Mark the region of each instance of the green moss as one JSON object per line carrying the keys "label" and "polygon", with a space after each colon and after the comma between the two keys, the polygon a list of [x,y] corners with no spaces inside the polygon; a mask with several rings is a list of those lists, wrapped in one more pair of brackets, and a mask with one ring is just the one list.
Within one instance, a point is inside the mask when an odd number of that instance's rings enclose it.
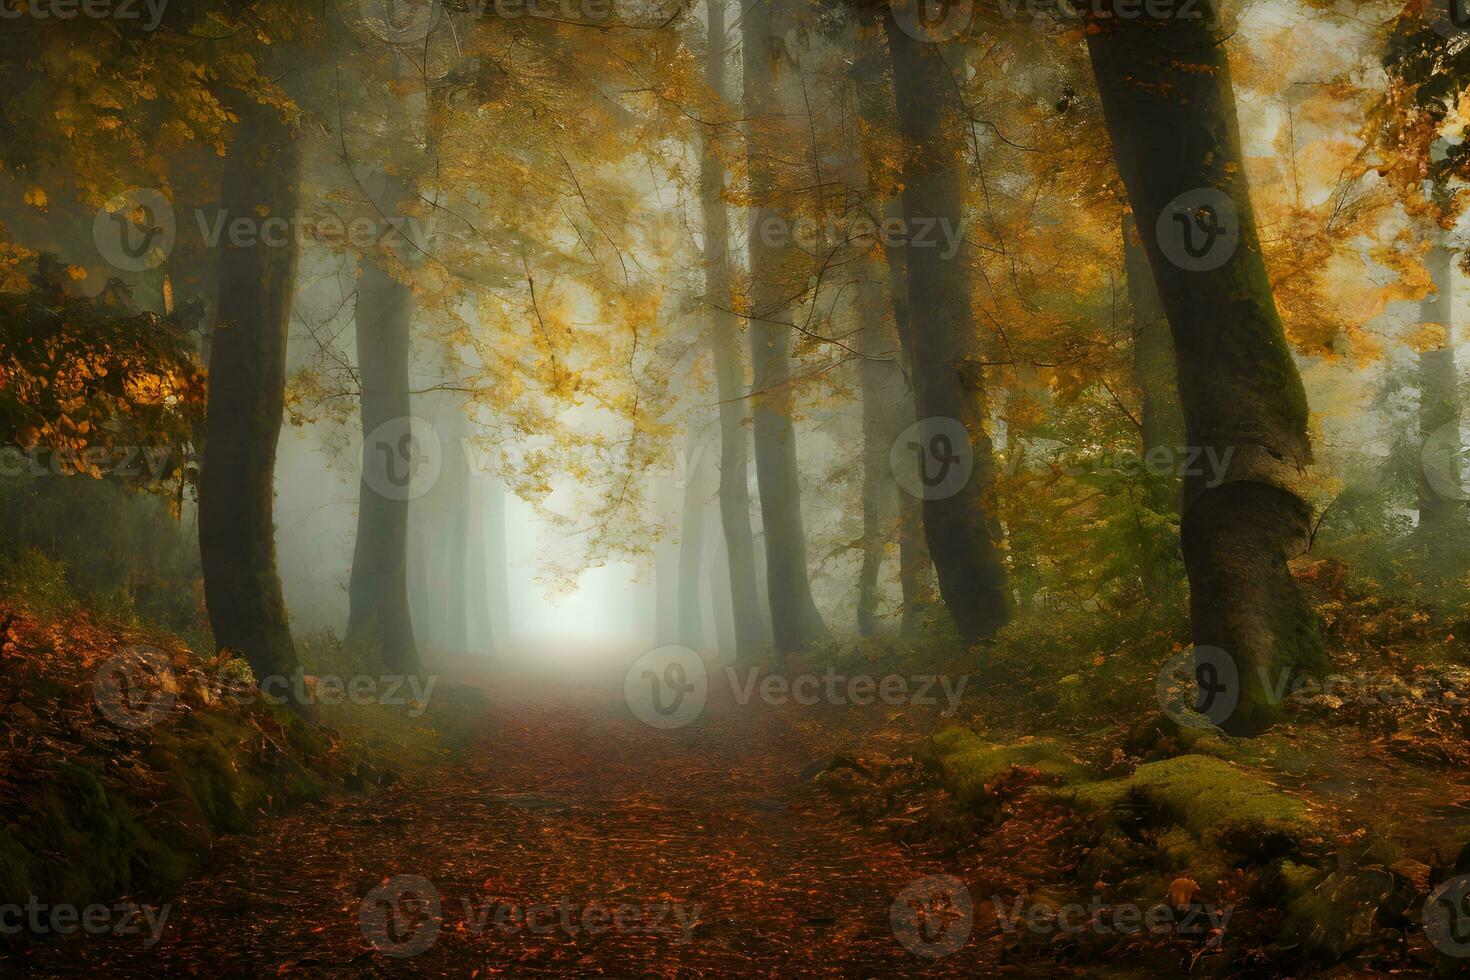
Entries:
{"label": "green moss", "polygon": [[991,800],[991,787],[1015,766],[1035,769],[1046,775],[1062,779],[1074,776],[1081,769],[1054,739],[1036,739],[1009,745],[985,742],[968,728],[953,725],[922,743],[915,753],[917,758],[940,770],[945,782],[957,799],[967,806],[984,806]]}
{"label": "green moss", "polygon": [[1222,760],[1204,755],[1186,755],[1141,766],[1129,777],[1081,786],[1071,796],[1081,808],[1117,814],[1142,814],[1186,828],[1196,839],[1219,848],[1222,852],[1252,861],[1295,851],[1316,837],[1316,827],[1304,803],[1250,772]]}

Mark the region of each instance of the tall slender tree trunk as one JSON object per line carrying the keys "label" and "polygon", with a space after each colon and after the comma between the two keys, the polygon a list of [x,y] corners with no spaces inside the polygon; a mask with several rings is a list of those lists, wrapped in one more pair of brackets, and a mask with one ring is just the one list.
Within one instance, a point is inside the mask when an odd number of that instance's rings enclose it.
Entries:
{"label": "tall slender tree trunk", "polygon": [[488,481],[483,499],[485,532],[485,564],[487,571],[487,608],[495,642],[500,649],[509,648],[511,625],[506,518],[506,489],[497,477]]}
{"label": "tall slender tree trunk", "polygon": [[1128,192],[1171,328],[1178,362],[1179,391],[1190,442],[1224,463],[1224,476],[1186,473],[1181,523],[1182,545],[1191,588],[1192,631],[1196,646],[1222,649],[1228,660],[1206,650],[1197,654],[1201,710],[1233,735],[1265,730],[1280,711],[1272,691],[1298,673],[1320,670],[1325,663],[1314,614],[1302,596],[1287,564],[1308,539],[1311,511],[1300,487],[1311,457],[1306,396],[1285,338],[1262,256],[1243,166],[1233,93],[1222,39],[1214,28],[1213,4],[1206,3],[1196,19],[1113,16],[1093,21],[1087,40],[1118,168]]}
{"label": "tall slender tree trunk", "polygon": [[699,420],[692,420],[686,437],[685,460],[682,468],[684,481],[679,548],[678,642],[693,649],[703,649],[705,632],[702,605],[704,534],[708,505],[713,492],[709,476],[714,469],[708,458]]}
{"label": "tall slender tree trunk", "polygon": [[1461,440],[1459,434],[1461,415],[1452,313],[1454,253],[1437,242],[1426,260],[1436,288],[1421,301],[1421,322],[1441,325],[1444,330],[1443,343],[1420,353],[1418,359],[1420,437],[1428,457],[1418,471],[1418,530],[1425,556],[1436,576],[1462,568],[1464,559],[1456,560],[1464,549],[1466,510],[1459,492],[1463,479]]}
{"label": "tall slender tree trunk", "polygon": [[464,452],[464,442],[468,434],[468,423],[460,405],[450,402],[441,414],[440,428],[444,459],[440,480],[445,492],[442,541],[444,553],[441,558],[443,600],[445,619],[443,633],[446,651],[462,655],[469,650],[469,606],[472,599],[468,588],[470,480],[471,474]]}
{"label": "tall slender tree trunk", "polygon": [[854,263],[859,323],[858,347],[863,356],[858,368],[862,405],[863,450],[862,455],[863,558],[859,578],[857,624],[860,635],[871,636],[878,631],[879,578],[893,523],[896,485],[889,467],[890,447],[902,429],[895,427],[895,420],[903,417],[902,405],[908,399],[895,345],[887,334],[884,289],[876,263],[866,258]]}
{"label": "tall slender tree trunk", "polygon": [[[704,227],[706,289],[711,310],[710,341],[716,375],[720,433],[719,507],[727,560],[735,649],[749,654],[766,639],[758,591],[748,483],[749,438],[746,427],[746,372],[740,345],[740,325],[735,313],[729,250],[728,211],[723,197],[726,171],[713,135],[707,135],[701,159],[700,180],[702,216]],[[708,37],[705,55],[706,80],[722,108],[726,106],[726,49],[725,0],[708,0]]]}
{"label": "tall slender tree trunk", "polygon": [[[1007,575],[998,544],[999,530],[992,499],[995,471],[990,439],[985,430],[986,412],[983,371],[971,352],[978,346],[967,248],[946,258],[932,237],[921,243],[917,233],[904,250],[917,417],[955,419],[968,431],[970,447],[950,447],[972,454],[973,470],[966,484],[952,495],[926,496],[922,507],[925,534],[942,596],[962,636],[973,641],[993,636],[1010,618]],[[890,13],[885,23],[892,63],[899,130],[905,142],[902,202],[906,228],[916,231],[946,224],[956,233],[966,228],[964,132],[949,45],[916,40],[896,25]]]}
{"label": "tall slender tree trunk", "polygon": [[810,588],[801,500],[791,385],[791,328],[780,321],[789,314],[789,295],[795,281],[792,265],[797,253],[784,244],[790,226],[777,202],[781,189],[777,163],[786,148],[780,123],[783,113],[781,84],[789,59],[778,27],[785,6],[775,0],[745,0],[742,13],[744,107],[747,120],[747,157],[752,206],[749,246],[751,277],[749,335],[753,366],[754,436],[757,478],[766,548],[767,581],[773,633],[778,653],[791,653],[822,637],[826,631]]}
{"label": "tall slender tree trunk", "polygon": [[[298,256],[293,235],[274,247],[258,237],[250,246],[223,241],[220,250],[218,321],[210,349],[206,435],[199,489],[199,540],[206,603],[217,647],[243,654],[258,678],[290,675],[298,666],[277,567],[274,542],[273,497],[276,450],[283,416],[287,337]],[[219,203],[229,221],[262,215],[290,218],[297,206],[300,159],[295,133],[276,107],[260,105],[247,96],[232,92],[229,99],[239,120],[224,162]]]}
{"label": "tall slender tree trunk", "polygon": [[[419,659],[408,598],[407,545],[410,500],[405,494],[381,492],[395,484],[395,472],[407,462],[400,457],[399,439],[409,432],[410,403],[409,360],[414,299],[411,289],[385,269],[383,257],[367,253],[362,258],[355,315],[358,365],[361,378],[362,476],[360,480],[357,529],[349,587],[349,613],[346,646],[394,671],[417,671]],[[401,180],[384,175],[378,203],[385,213],[395,213],[408,194]]]}
{"label": "tall slender tree trunk", "polygon": [[661,646],[681,643],[679,625],[679,602],[681,587],[680,545],[668,530],[674,526],[678,516],[680,498],[676,468],[673,472],[659,473],[653,476],[652,500],[657,521],[663,532],[654,546],[654,624],[655,642]]}
{"label": "tall slender tree trunk", "polygon": [[[733,597],[729,579],[730,566],[723,537],[716,533],[711,533],[710,538],[713,544],[708,573],[710,588],[710,613],[717,650],[723,663],[738,658],[740,649],[736,641]],[[711,532],[719,532],[720,515],[716,509],[710,513]]]}
{"label": "tall slender tree trunk", "polygon": [[485,478],[471,475],[469,491],[467,561],[465,576],[467,601],[469,649],[479,653],[491,652],[497,648],[496,623],[490,612],[491,591],[487,509],[484,490]]}
{"label": "tall slender tree trunk", "polygon": [[[913,636],[921,631],[931,589],[932,565],[924,532],[922,499],[901,490],[898,495],[898,534],[900,557],[900,584],[903,601],[900,635]],[[894,429],[900,433],[917,421],[912,383],[912,334],[907,293],[907,280],[902,249],[885,248],[885,260],[889,281],[889,292],[897,335],[900,342],[905,389],[904,397],[895,405]],[[884,219],[902,219],[902,203],[892,198],[884,207]]]}

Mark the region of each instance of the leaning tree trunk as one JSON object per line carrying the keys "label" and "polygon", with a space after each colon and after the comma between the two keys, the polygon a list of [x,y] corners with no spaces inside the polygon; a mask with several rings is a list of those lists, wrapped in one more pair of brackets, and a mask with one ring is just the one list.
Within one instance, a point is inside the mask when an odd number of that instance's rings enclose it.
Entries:
{"label": "leaning tree trunk", "polygon": [[1457,570],[1465,541],[1465,510],[1462,491],[1463,471],[1461,464],[1462,446],[1459,432],[1461,412],[1454,344],[1452,312],[1454,253],[1438,243],[1431,250],[1427,263],[1436,289],[1421,302],[1421,322],[1443,327],[1442,343],[1420,353],[1418,360],[1420,437],[1424,448],[1422,464],[1418,469],[1418,529],[1423,551],[1432,573],[1438,577]]}
{"label": "leaning tree trunk", "polygon": [[1190,444],[1212,453],[1224,466],[1223,479],[1208,467],[1186,473],[1181,524],[1182,544],[1191,590],[1192,631],[1196,647],[1219,648],[1197,652],[1200,710],[1232,735],[1263,731],[1279,714],[1278,690],[1296,674],[1323,668],[1322,646],[1313,615],[1290,572],[1287,560],[1308,542],[1311,510],[1300,489],[1311,455],[1306,397],[1280,322],[1258,239],[1244,169],[1227,59],[1211,8],[1197,19],[1110,17],[1089,23],[1088,44],[1119,172],[1128,191],[1174,338],[1181,400]]}
{"label": "leaning tree trunk", "polygon": [[942,595],[961,635],[970,640],[992,637],[1009,619],[1007,576],[1000,550],[992,496],[995,473],[990,439],[985,430],[986,410],[981,366],[971,357],[978,340],[972,307],[968,249],[944,257],[933,229],[946,225],[956,231],[965,228],[965,139],[954,72],[958,67],[945,60],[955,51],[949,44],[920,41],[900,28],[889,15],[886,21],[900,133],[905,143],[902,202],[906,226],[914,237],[904,249],[916,411],[920,419],[955,420],[968,432],[969,446],[949,446],[947,452],[956,456],[970,455],[973,469],[963,486],[925,493],[923,516],[925,534]]}
{"label": "leaning tree trunk", "polygon": [[[414,299],[411,289],[385,268],[383,256],[363,255],[355,311],[357,359],[361,378],[362,476],[360,480],[357,529],[349,586],[349,613],[345,645],[370,662],[401,672],[414,672],[420,667],[408,596],[407,545],[410,502],[404,472],[416,462],[403,458],[400,440],[409,435],[410,402],[409,359]],[[397,209],[407,197],[401,180],[385,176],[381,203],[386,210]]]}
{"label": "leaning tree trunk", "polygon": [[[273,515],[273,490],[277,444],[283,417],[287,339],[297,260],[294,236],[272,246],[258,236],[251,245],[222,242],[220,251],[218,322],[210,348],[206,434],[199,485],[199,542],[206,604],[217,647],[243,654],[258,679],[291,675],[298,667],[276,562]],[[235,92],[232,102],[239,121],[223,165],[220,204],[228,222],[267,215],[290,218],[298,200],[299,154],[295,133],[277,110]]]}
{"label": "leaning tree trunk", "polygon": [[767,585],[775,643],[780,654],[794,652],[826,634],[810,588],[800,492],[791,385],[791,327],[780,320],[789,313],[789,296],[796,278],[791,267],[796,251],[780,243],[790,226],[778,204],[781,188],[776,163],[786,152],[780,123],[783,113],[780,85],[789,58],[776,27],[783,5],[771,0],[745,0],[742,17],[744,106],[748,126],[746,155],[752,200],[749,248],[751,277],[749,334],[753,365],[754,436],[758,487],[766,549]]}
{"label": "leaning tree trunk", "polygon": [[[719,506],[727,561],[735,647],[737,653],[751,653],[765,638],[757,580],[748,483],[748,450],[745,369],[739,341],[740,327],[734,308],[729,253],[728,211],[723,197],[726,173],[712,133],[708,136],[701,156],[700,185],[704,238],[706,288],[711,309],[710,337],[719,404],[720,445]],[[708,37],[705,54],[707,82],[722,109],[726,107],[725,0],[708,0]]]}

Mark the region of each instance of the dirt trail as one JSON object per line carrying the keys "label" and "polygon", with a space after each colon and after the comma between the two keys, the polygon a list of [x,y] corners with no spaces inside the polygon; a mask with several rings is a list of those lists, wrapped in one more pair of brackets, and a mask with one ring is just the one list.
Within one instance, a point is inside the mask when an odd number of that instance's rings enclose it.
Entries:
{"label": "dirt trail", "polygon": [[[30,963],[40,974],[306,976],[526,974],[640,976],[991,974],[993,947],[974,936],[957,952],[939,959],[920,957],[901,946],[889,919],[895,899],[908,884],[945,870],[874,832],[859,829],[801,776],[815,758],[786,713],[757,703],[738,706],[725,685],[712,685],[710,703],[697,723],[671,732],[652,729],[631,716],[621,698],[621,675],[608,674],[579,689],[542,689],[532,698],[494,699],[486,733],[467,750],[463,763],[434,774],[424,786],[399,785],[370,799],[348,799],[306,808],[217,846],[211,871],[176,896],[160,942],[147,948],[142,938],[80,935],[37,949]],[[363,900],[383,885],[405,891],[396,922],[389,905]],[[426,878],[437,896],[442,922],[435,932],[420,881]],[[374,949],[374,940],[385,948],[401,942],[402,958]],[[499,690],[532,686],[524,677]],[[521,917],[533,905],[533,928]]]}

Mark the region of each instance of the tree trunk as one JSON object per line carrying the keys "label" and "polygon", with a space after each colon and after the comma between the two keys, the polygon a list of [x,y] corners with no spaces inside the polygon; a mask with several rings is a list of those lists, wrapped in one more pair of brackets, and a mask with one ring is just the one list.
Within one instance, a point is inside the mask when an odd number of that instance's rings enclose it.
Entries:
{"label": "tree trunk", "polygon": [[878,628],[879,580],[883,556],[893,524],[895,485],[889,466],[889,449],[902,428],[894,428],[894,420],[901,417],[906,387],[897,363],[898,352],[885,333],[884,289],[875,263],[865,258],[855,263],[856,305],[860,326],[857,346],[864,356],[858,366],[862,405],[863,449],[862,515],[863,519],[863,556],[858,588],[857,623],[859,635],[874,636]]}
{"label": "tree trunk", "polygon": [[[728,214],[723,195],[726,173],[712,138],[708,137],[701,158],[700,183],[704,237],[706,289],[711,310],[710,338],[719,402],[720,445],[719,506],[725,546],[736,652],[753,652],[766,638],[759,601],[748,484],[748,447],[745,368],[739,341],[741,327],[735,313],[729,254]],[[725,0],[708,0],[708,39],[705,52],[707,81],[723,109],[726,104]]]}
{"label": "tree trunk", "polygon": [[701,603],[704,542],[704,534],[708,504],[713,491],[707,476],[713,469],[707,458],[698,420],[692,420],[686,440],[685,460],[682,469],[684,480],[679,548],[678,625],[679,642],[692,649],[703,649],[705,629]]}
{"label": "tree trunk", "polygon": [[1133,311],[1133,376],[1141,394],[1140,426],[1143,453],[1146,461],[1152,451],[1158,451],[1161,460],[1166,449],[1173,464],[1179,462],[1175,455],[1185,447],[1185,427],[1179,400],[1176,359],[1169,325],[1133,214],[1124,214],[1122,231],[1127,286]]}
{"label": "tree trunk", "polygon": [[[249,246],[220,243],[219,319],[210,350],[206,436],[199,487],[199,541],[207,607],[217,647],[244,655],[258,679],[290,675],[298,666],[276,563],[273,516],[273,491],[276,450],[283,416],[287,336],[294,289],[297,253],[293,235],[276,248],[259,239]],[[219,203],[229,221],[261,214],[290,218],[297,208],[299,163],[296,135],[274,106],[261,106],[247,96],[234,94],[233,102],[239,121],[224,162]]]}
{"label": "tree trunk", "polygon": [[[420,668],[408,598],[407,557],[409,498],[405,493],[384,493],[399,480],[395,474],[407,461],[401,458],[398,440],[409,433],[410,402],[409,361],[414,298],[411,289],[385,269],[381,256],[363,255],[355,313],[357,358],[361,378],[362,476],[360,481],[357,530],[349,586],[350,610],[345,644],[367,660],[398,672],[412,672]],[[384,177],[380,205],[391,214],[407,194],[399,179]]]}
{"label": "tree trunk", "polygon": [[1426,261],[1436,289],[1421,301],[1421,322],[1441,325],[1444,329],[1443,344],[1419,353],[1418,368],[1420,398],[1419,417],[1421,443],[1425,448],[1425,465],[1418,467],[1418,532],[1431,572],[1437,576],[1457,570],[1464,562],[1457,559],[1464,546],[1466,516],[1461,489],[1463,485],[1462,446],[1459,431],[1461,416],[1452,314],[1454,253],[1437,243]]}
{"label": "tree trunk", "polygon": [[485,486],[488,482],[485,478],[472,475],[470,480],[466,580],[469,649],[479,653],[489,653],[497,648],[496,632],[497,624],[490,612],[491,583],[490,578],[490,548],[487,531],[489,525]]}
{"label": "tree trunk", "polygon": [[[1177,470],[1188,459],[1183,414],[1179,403],[1176,359],[1168,322],[1133,214],[1126,213],[1121,224],[1127,286],[1133,311],[1132,353],[1134,382],[1140,393],[1140,435],[1149,507],[1156,513],[1178,514],[1180,508],[1182,487]],[[1157,535],[1139,521],[1136,539],[1140,563],[1140,578],[1145,595],[1152,599],[1172,593],[1164,569],[1173,553],[1160,553]]]}
{"label": "tree trunk", "polygon": [[1232,735],[1265,730],[1280,711],[1273,689],[1297,673],[1322,669],[1324,659],[1315,619],[1290,572],[1287,561],[1307,542],[1312,510],[1299,489],[1311,457],[1306,396],[1283,332],[1259,244],[1244,169],[1226,55],[1210,8],[1197,19],[1113,17],[1095,21],[1087,38],[1117,164],[1132,203],[1172,332],[1178,364],[1179,390],[1190,444],[1214,455],[1224,475],[1207,466],[1186,473],[1181,524],[1183,552],[1191,588],[1192,632],[1196,646],[1223,649],[1227,660],[1208,650],[1198,655],[1199,709]]}
{"label": "tree trunk", "polygon": [[[921,631],[929,597],[932,567],[924,532],[922,498],[901,490],[898,495],[898,534],[900,557],[900,583],[903,605],[900,633],[905,636],[917,635]],[[903,251],[899,248],[884,248],[889,281],[889,292],[906,375],[904,396],[895,407],[894,429],[901,433],[916,421],[914,394],[909,380],[912,376],[912,336],[907,295],[907,282]],[[884,219],[902,219],[902,204],[893,198],[884,207]]]}
{"label": "tree trunk", "polygon": [[451,402],[439,420],[444,458],[440,481],[445,491],[443,502],[445,512],[442,518],[444,553],[440,560],[443,571],[442,583],[445,620],[442,634],[447,652],[458,655],[468,652],[469,606],[471,599],[467,583],[469,544],[470,469],[464,451],[464,441],[468,434],[468,424],[460,405]]}
{"label": "tree trunk", "polygon": [[782,189],[776,163],[785,150],[779,122],[783,114],[780,86],[788,59],[776,25],[784,6],[772,0],[744,0],[742,22],[742,50],[749,184],[753,202],[748,248],[751,275],[749,335],[753,367],[754,436],[757,479],[766,549],[767,586],[775,645],[782,655],[801,649],[827,632],[811,595],[801,504],[791,386],[791,328],[779,321],[790,312],[788,296],[795,280],[791,266],[796,252],[783,244],[788,223],[776,203]]}
{"label": "tree trunk", "polygon": [[972,457],[972,472],[962,487],[939,494],[926,493],[923,505],[924,530],[942,596],[961,634],[969,641],[993,636],[1009,619],[1007,575],[998,544],[999,528],[993,516],[994,461],[985,425],[986,417],[983,371],[971,355],[978,341],[970,294],[969,254],[965,249],[945,258],[932,231],[943,223],[956,232],[965,228],[965,144],[948,45],[919,41],[896,26],[890,14],[885,24],[892,62],[899,129],[905,143],[902,202],[906,226],[915,237],[904,249],[916,411],[919,418],[956,420],[968,431],[969,446],[949,446],[952,454]]}
{"label": "tree trunk", "polygon": [[508,558],[506,528],[506,489],[496,476],[488,482],[484,498],[485,550],[485,563],[487,571],[487,608],[493,636],[497,649],[508,649],[511,631]]}

